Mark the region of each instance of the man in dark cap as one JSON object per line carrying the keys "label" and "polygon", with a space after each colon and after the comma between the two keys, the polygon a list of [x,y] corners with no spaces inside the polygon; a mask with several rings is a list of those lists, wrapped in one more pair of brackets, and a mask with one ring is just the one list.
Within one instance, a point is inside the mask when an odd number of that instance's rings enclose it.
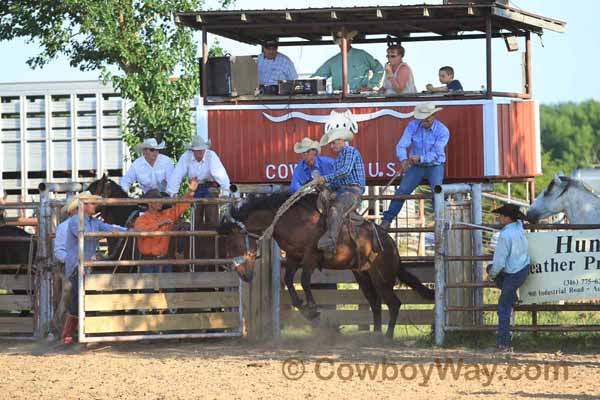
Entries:
{"label": "man in dark cap", "polygon": [[489,279],[494,281],[495,285],[501,290],[497,311],[499,322],[496,348],[501,351],[508,350],[510,346],[510,318],[513,307],[517,299],[517,290],[525,281],[529,272],[530,258],[528,254],[528,244],[523,227],[522,221],[526,218],[518,206],[514,204],[506,204],[492,211],[500,215],[499,220],[503,227],[500,233],[493,257],[493,264],[488,265],[487,270]]}
{"label": "man in dark cap", "polygon": [[258,57],[257,61],[259,78],[259,86],[262,94],[278,94],[278,81],[283,80],[296,80],[298,76],[293,63],[286,55],[278,52],[278,43],[277,39],[270,39],[263,42],[262,47],[262,52]]}

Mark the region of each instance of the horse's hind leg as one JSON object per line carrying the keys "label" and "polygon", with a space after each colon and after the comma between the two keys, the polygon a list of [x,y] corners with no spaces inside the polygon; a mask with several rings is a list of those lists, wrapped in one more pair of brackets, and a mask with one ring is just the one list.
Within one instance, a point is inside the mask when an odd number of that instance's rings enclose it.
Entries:
{"label": "horse's hind leg", "polygon": [[374,332],[381,332],[382,318],[382,314],[381,299],[378,295],[374,285],[368,273],[364,272],[353,272],[353,273],[361,291],[369,303],[373,314]]}
{"label": "horse's hind leg", "polygon": [[389,318],[388,327],[386,332],[386,336],[391,339],[393,338],[394,331],[400,308],[401,302],[394,292],[393,287],[395,283],[395,277],[390,281],[385,281],[377,269],[379,265],[375,265],[369,270],[369,274],[377,292],[381,297],[384,303],[388,306]]}

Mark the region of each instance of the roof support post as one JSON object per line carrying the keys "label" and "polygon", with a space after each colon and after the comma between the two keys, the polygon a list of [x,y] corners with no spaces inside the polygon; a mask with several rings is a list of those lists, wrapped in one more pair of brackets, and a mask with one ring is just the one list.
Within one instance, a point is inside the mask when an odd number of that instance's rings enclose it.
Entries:
{"label": "roof support post", "polygon": [[343,94],[344,97],[348,95],[349,88],[348,85],[348,48],[348,43],[346,35],[346,31],[344,29],[341,40],[342,46],[342,64]]}
{"label": "roof support post", "polygon": [[202,95],[204,102],[207,98],[208,84],[208,54],[209,52],[207,40],[207,32],[206,25],[202,25],[202,64],[201,81],[202,79],[201,85],[202,91],[201,95]]}
{"label": "roof support post", "polygon": [[488,98],[492,98],[492,20],[489,14],[486,18],[486,95]]}
{"label": "roof support post", "polygon": [[525,39],[526,44],[525,53],[525,81],[526,89],[525,93],[531,98],[532,94],[532,76],[531,53],[531,33],[527,31]]}

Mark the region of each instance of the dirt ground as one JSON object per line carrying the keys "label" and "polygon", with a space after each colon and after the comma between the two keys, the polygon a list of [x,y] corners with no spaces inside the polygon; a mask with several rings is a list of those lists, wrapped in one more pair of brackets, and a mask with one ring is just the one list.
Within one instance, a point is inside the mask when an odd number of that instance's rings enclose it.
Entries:
{"label": "dirt ground", "polygon": [[0,342],[0,399],[269,399],[356,398],[365,399],[392,398],[416,400],[421,399],[600,399],[600,355],[596,352],[517,352],[505,354],[495,354],[462,348],[442,349],[419,347],[413,342],[385,342],[370,335],[358,337],[340,337],[332,341],[310,338],[281,340],[277,342],[255,343],[240,339],[219,339],[188,341],[158,341],[142,343],[97,344],[90,346],[77,345],[69,348],[44,342],[30,343]]}

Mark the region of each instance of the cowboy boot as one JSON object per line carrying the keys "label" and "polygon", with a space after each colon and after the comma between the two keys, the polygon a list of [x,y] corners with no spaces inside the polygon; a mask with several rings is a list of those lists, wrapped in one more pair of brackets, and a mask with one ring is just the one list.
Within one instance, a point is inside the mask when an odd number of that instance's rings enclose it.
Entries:
{"label": "cowboy boot", "polygon": [[69,345],[73,343],[73,334],[77,328],[78,320],[77,316],[74,316],[70,314],[66,314],[66,320],[61,335],[61,339],[65,345]]}
{"label": "cowboy boot", "polygon": [[320,238],[317,245],[318,249],[324,252],[326,258],[331,258],[335,257],[337,240],[341,225],[342,214],[338,211],[336,207],[331,207],[328,214],[327,223],[328,229],[326,233]]}

